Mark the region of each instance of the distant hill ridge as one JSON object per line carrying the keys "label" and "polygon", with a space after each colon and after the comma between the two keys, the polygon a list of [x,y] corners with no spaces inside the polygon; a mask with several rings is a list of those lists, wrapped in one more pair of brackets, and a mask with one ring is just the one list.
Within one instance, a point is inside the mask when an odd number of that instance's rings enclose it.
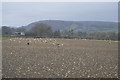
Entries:
{"label": "distant hill ridge", "polygon": [[46,24],[51,26],[53,30],[61,30],[62,31],[66,29],[67,30],[73,29],[75,31],[89,32],[98,31],[110,31],[108,30],[113,31],[117,31],[118,29],[118,23],[116,22],[112,22],[98,21],[69,21],[55,20],[42,20],[44,21],[39,21],[31,23],[28,25],[24,27],[28,30],[35,26],[37,24],[42,24],[40,23]]}

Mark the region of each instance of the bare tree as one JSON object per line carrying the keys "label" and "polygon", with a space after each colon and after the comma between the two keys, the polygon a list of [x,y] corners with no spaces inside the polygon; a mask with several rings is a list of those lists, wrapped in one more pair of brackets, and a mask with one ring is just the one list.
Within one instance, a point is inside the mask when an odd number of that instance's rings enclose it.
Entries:
{"label": "bare tree", "polygon": [[44,24],[37,24],[29,31],[31,32],[33,36],[46,37],[51,37],[52,35],[52,31],[51,26]]}

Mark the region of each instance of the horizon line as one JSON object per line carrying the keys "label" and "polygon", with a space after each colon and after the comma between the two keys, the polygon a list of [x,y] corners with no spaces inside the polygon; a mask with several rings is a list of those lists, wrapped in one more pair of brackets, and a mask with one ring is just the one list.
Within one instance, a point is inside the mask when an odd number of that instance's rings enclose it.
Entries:
{"label": "horizon line", "polygon": [[35,21],[31,22],[25,25],[20,26],[16,26],[6,25],[1,25],[1,27],[4,26],[13,27],[11,28],[16,28],[29,25],[30,24],[37,22],[44,21],[63,21],[70,22],[68,21],[77,22],[107,22],[116,23],[120,22],[120,21],[100,21],[102,20],[98,21],[93,21],[81,20],[83,21],[75,20],[59,20],[55,19],[57,20],[53,20],[45,19],[47,20],[43,20]]}

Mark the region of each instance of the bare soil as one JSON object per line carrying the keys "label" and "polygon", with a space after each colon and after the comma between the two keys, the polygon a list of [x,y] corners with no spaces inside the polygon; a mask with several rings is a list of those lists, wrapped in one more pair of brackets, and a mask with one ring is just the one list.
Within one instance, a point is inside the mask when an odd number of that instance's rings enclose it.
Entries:
{"label": "bare soil", "polygon": [[[2,42],[2,73],[3,78],[117,78],[118,76],[118,43],[109,42],[105,41],[86,40],[70,39],[56,39],[44,38],[40,39],[28,38],[14,38],[10,39],[4,40]],[[29,44],[29,45],[27,44],[28,42]]]}

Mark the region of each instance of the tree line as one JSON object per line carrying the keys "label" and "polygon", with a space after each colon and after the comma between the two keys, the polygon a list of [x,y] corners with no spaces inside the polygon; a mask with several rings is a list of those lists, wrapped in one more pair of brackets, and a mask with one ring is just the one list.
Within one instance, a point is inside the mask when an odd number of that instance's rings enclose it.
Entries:
{"label": "tree line", "polygon": [[10,36],[14,34],[14,32],[23,32],[25,33],[25,37],[34,37],[43,38],[41,37],[46,38],[64,38],[75,39],[73,38],[82,39],[90,39],[105,40],[120,40],[120,36],[117,35],[120,35],[120,34],[119,30],[118,32],[110,31],[112,32],[103,31],[105,32],[96,31],[98,32],[87,32],[77,31],[77,32],[72,29],[68,30],[67,29],[60,31],[62,30],[53,30],[51,26],[44,24],[40,23],[42,24],[38,24],[30,29],[31,30],[27,30],[23,27],[16,28],[12,28],[7,26],[2,26],[2,35],[5,36]]}

